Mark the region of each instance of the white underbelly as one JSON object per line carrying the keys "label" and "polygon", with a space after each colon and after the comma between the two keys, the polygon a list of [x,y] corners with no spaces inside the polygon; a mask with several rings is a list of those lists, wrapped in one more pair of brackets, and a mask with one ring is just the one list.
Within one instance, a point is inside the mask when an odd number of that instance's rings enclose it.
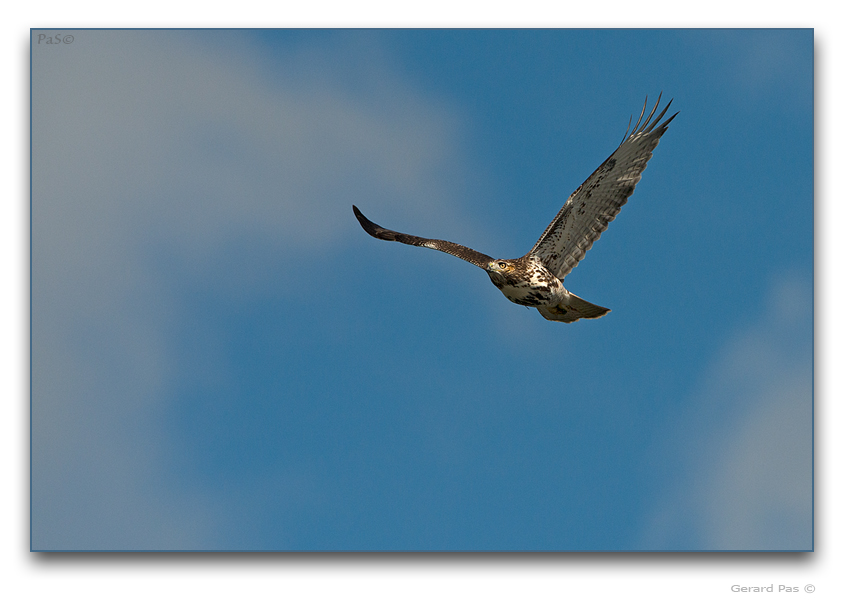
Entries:
{"label": "white underbelly", "polygon": [[518,304],[528,306],[536,306],[555,305],[568,299],[568,294],[561,282],[557,281],[552,282],[530,285],[519,285],[517,286],[505,285],[500,288],[503,294],[511,301]]}

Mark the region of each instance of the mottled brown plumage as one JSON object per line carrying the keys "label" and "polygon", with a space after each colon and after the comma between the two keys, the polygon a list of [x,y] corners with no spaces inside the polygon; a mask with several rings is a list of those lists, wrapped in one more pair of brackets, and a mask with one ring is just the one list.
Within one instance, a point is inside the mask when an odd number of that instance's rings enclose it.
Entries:
{"label": "mottled brown plumage", "polygon": [[353,205],[353,211],[364,230],[370,235],[379,239],[434,249],[454,255],[485,270],[493,283],[511,302],[530,307],[536,307],[545,319],[572,323],[581,318],[598,318],[607,313],[609,309],[592,304],[567,291],[562,284],[564,280],[618,213],[633,192],[659,140],[677,113],[660,123],[671,102],[653,119],[659,103],[659,97],[649,116],[642,122],[647,105],[647,100],[637,123],[612,155],[573,193],[530,251],[519,259],[499,260],[456,243],[413,236],[386,229],[370,221]]}

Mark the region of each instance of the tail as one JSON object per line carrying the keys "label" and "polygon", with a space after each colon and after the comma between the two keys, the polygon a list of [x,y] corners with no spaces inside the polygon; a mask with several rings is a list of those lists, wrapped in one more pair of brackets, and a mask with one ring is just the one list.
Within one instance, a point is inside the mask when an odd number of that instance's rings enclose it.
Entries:
{"label": "tail", "polygon": [[569,292],[569,300],[556,306],[543,306],[537,307],[541,315],[547,320],[558,321],[569,323],[576,321],[582,318],[591,319],[599,318],[608,313],[610,309],[592,304]]}

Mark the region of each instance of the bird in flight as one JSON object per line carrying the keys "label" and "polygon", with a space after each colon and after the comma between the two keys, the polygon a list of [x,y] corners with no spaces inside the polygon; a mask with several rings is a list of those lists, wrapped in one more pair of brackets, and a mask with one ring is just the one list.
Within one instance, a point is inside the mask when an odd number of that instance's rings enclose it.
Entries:
{"label": "bird in flight", "polygon": [[636,125],[630,131],[630,123],[621,144],[570,197],[527,254],[517,259],[497,259],[459,244],[443,240],[423,238],[386,229],[368,220],[354,204],[353,211],[364,230],[374,238],[434,249],[451,254],[484,269],[495,286],[512,302],[529,307],[535,307],[545,319],[570,323],[583,318],[592,319],[604,316],[610,309],[593,304],[566,290],[563,284],[565,277],[573,270],[630,197],[660,139],[677,113],[660,123],[672,101],[653,119],[661,98],[661,93],[648,117],[642,123],[647,107],[647,98]]}

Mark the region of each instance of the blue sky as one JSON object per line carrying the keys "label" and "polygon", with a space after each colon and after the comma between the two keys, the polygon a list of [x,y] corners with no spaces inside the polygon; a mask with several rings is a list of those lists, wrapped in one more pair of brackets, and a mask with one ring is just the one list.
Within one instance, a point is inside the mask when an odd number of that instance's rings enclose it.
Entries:
{"label": "blue sky", "polygon": [[[812,500],[813,39],[811,30],[681,30],[79,31],[61,47],[32,43],[32,548],[39,550],[811,550]],[[566,281],[567,289],[613,311],[602,319],[563,326],[507,301],[477,268],[444,254],[373,240],[361,230],[350,211],[353,203],[384,227],[463,243],[495,257],[518,257],[530,248],[567,197],[619,144],[630,116],[662,90],[679,111],[629,203]]]}

